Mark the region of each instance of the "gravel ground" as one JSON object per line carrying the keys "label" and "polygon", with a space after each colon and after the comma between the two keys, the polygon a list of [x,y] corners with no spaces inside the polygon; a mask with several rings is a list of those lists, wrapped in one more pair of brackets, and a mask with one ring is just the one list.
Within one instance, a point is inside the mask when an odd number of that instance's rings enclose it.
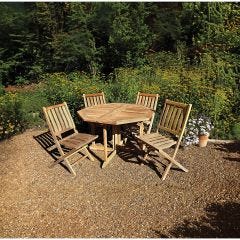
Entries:
{"label": "gravel ground", "polygon": [[216,144],[209,144],[205,149],[194,146],[184,149],[180,149],[177,158],[189,169],[189,173],[185,173],[176,169],[172,170],[165,181],[161,181],[162,166],[156,157],[152,157],[155,161],[149,161],[141,166],[137,158],[137,150],[131,145],[119,148],[119,153],[105,169],[101,169],[101,162],[97,160],[92,162],[85,159],[75,167],[77,174],[75,178],[62,166],[58,165],[51,169],[47,167],[54,161],[52,156],[42,148],[33,136],[43,132],[38,130],[31,130],[0,143],[0,237],[76,237],[80,238],[89,237],[142,238],[155,237],[240,237],[240,167],[240,143]]}

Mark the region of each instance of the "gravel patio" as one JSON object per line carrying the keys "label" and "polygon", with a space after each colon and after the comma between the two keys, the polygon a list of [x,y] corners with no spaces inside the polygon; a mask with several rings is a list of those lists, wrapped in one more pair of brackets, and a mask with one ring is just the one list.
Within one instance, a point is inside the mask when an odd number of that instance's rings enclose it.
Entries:
{"label": "gravel patio", "polygon": [[205,149],[193,145],[187,149],[180,149],[177,156],[181,163],[189,169],[189,173],[185,173],[176,169],[172,170],[165,181],[161,181],[162,168],[160,163],[149,161],[141,166],[137,158],[137,149],[132,145],[120,148],[118,155],[105,169],[101,169],[101,162],[97,159],[93,162],[86,160],[75,166],[77,175],[74,179],[69,172],[62,166],[58,165],[51,169],[47,167],[54,161],[51,155],[41,147],[34,137],[43,132],[39,130],[29,130],[8,140],[0,142],[0,237],[56,237],[60,238],[69,237],[86,238],[84,237],[145,238],[176,237],[240,237],[240,143],[216,144],[210,143]]}

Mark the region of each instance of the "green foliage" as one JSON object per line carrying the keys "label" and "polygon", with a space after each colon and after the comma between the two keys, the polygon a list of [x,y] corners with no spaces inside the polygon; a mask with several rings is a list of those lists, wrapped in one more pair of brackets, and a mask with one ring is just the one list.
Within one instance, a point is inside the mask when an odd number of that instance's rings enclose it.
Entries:
{"label": "green foliage", "polygon": [[4,87],[0,81],[0,96],[2,96],[5,92]]}
{"label": "green foliage", "polygon": [[44,106],[48,106],[49,104],[48,100],[45,95],[41,88],[37,88],[36,90],[27,92],[21,92],[18,94],[18,98],[21,99],[22,104],[22,108],[25,116],[25,124],[26,122],[27,127],[40,127],[44,125],[45,121],[43,120],[42,107]]}
{"label": "green foliage", "polygon": [[111,54],[111,58],[115,61],[113,65],[114,67],[127,66],[138,66],[144,63],[145,53],[151,44],[152,38],[148,27],[145,23],[145,19],[147,15],[145,7],[143,3],[133,3],[129,4],[123,3],[114,3],[113,6],[115,13],[113,20],[112,27],[110,34],[108,43],[109,45],[109,50]]}
{"label": "green foliage", "polygon": [[150,29],[153,34],[152,35],[154,39],[152,49],[159,51],[159,50],[172,51],[177,51],[177,41],[182,40],[181,34],[182,36],[181,16],[180,12],[181,8],[181,3],[170,3],[172,4],[166,3],[152,3],[147,5],[147,7],[149,14],[147,18],[150,24],[149,25]]}
{"label": "green foliage", "polygon": [[56,35],[53,42],[53,46],[54,52],[53,59],[57,67],[57,70],[63,69],[68,72],[73,71],[79,69],[79,66],[86,69],[94,75],[96,75],[98,71],[97,62],[97,51],[95,47],[95,43],[93,38],[90,32],[78,31],[73,31],[68,33],[64,33]]}
{"label": "green foliage", "polygon": [[233,124],[231,130],[232,138],[237,139],[235,140],[240,140],[240,119],[239,122]]}
{"label": "green foliage", "polygon": [[22,101],[18,97],[16,94],[11,94],[7,94],[0,96],[0,139],[1,139],[12,136],[16,133],[21,132],[24,128],[25,130],[26,124],[24,114],[22,107]]}
{"label": "green foliage", "polygon": [[50,105],[61,103],[65,101],[68,105],[71,113],[74,118],[75,122],[79,122],[79,118],[76,113],[76,111],[84,107],[82,95],[84,93],[91,93],[100,92],[105,90],[105,85],[100,81],[98,77],[91,78],[86,75],[75,72],[69,75],[62,73],[48,74],[43,77],[44,80],[43,93],[47,99]]}
{"label": "green foliage", "polygon": [[21,76],[18,76],[15,81],[16,84],[19,85],[24,85],[29,84],[29,81],[25,78]]}

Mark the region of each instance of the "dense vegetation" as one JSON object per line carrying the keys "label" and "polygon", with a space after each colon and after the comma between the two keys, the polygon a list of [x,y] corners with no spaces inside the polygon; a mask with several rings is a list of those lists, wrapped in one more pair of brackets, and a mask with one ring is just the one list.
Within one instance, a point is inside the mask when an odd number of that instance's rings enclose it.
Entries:
{"label": "dense vegetation", "polygon": [[[192,117],[201,114],[207,115],[214,123],[213,137],[220,138],[231,138],[240,139],[240,80],[239,76],[240,64],[240,7],[238,3],[197,2],[193,3],[171,3],[157,2],[153,3],[107,2],[95,3],[91,2],[81,3],[47,2],[29,2],[27,3],[0,3],[0,138],[6,137],[24,129],[28,126],[34,126],[42,123],[41,106],[62,101],[67,101],[77,122],[76,110],[82,107],[82,93],[104,91],[109,101],[119,101],[134,102],[137,91],[155,92],[160,94],[159,111],[165,98],[181,101],[193,104]],[[39,83],[37,88],[33,91],[13,94],[4,92],[4,86],[16,84],[29,84]]]}

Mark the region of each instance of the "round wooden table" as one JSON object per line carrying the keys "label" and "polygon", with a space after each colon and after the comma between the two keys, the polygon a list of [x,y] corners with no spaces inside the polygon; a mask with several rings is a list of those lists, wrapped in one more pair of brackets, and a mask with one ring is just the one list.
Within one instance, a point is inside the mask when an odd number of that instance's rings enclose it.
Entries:
{"label": "round wooden table", "polygon": [[[103,125],[103,148],[95,148],[95,149],[104,151],[104,163],[102,167],[105,167],[109,162],[116,154],[116,145],[120,144],[121,142],[120,125],[141,122],[147,121],[151,119],[153,112],[152,110],[146,107],[139,105],[135,104],[117,103],[110,103],[106,104],[102,104],[85,108],[77,112],[80,117],[85,121],[91,123],[95,123]],[[112,125],[112,134],[113,146],[112,153],[108,156],[107,137],[107,125]],[[94,149],[94,145],[92,148]]]}

